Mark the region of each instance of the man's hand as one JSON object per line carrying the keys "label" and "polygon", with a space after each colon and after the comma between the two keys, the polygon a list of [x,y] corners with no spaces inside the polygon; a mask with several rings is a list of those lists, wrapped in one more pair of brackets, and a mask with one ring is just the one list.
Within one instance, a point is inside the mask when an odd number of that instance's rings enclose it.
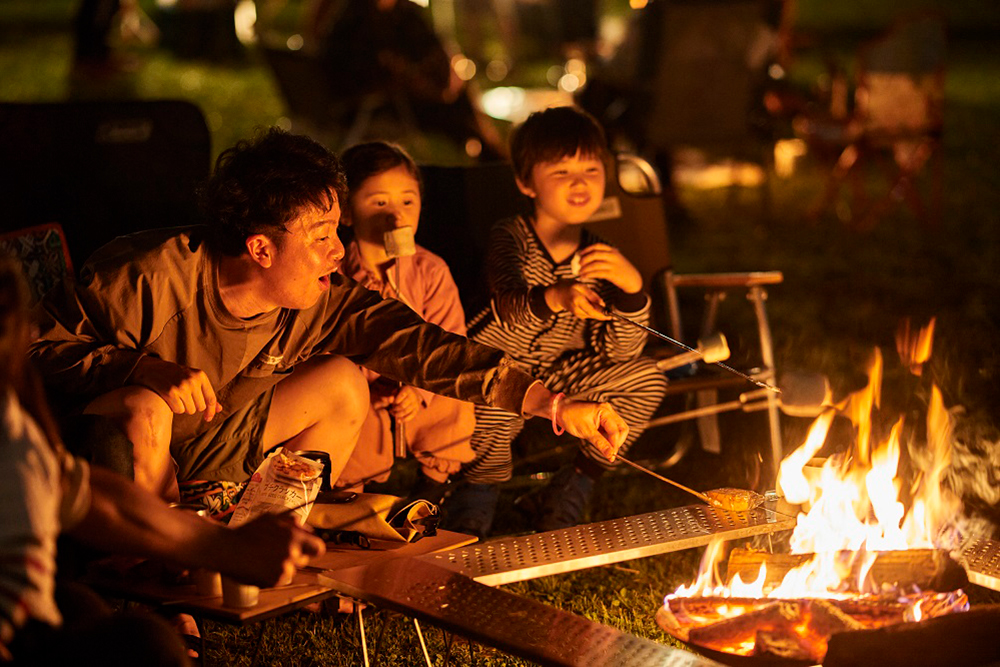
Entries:
{"label": "man's hand", "polygon": [[580,250],[580,267],[579,276],[581,280],[592,281],[600,279],[610,282],[626,293],[633,294],[643,290],[643,279],[639,272],[617,249],[602,243],[597,243]]}
{"label": "man's hand", "polygon": [[618,451],[626,439],[629,429],[624,420],[616,413],[611,405],[607,403],[579,402],[567,400],[561,403],[556,418],[558,422],[567,432],[590,442],[609,460],[613,461]]}
{"label": "man's hand", "polygon": [[422,401],[418,392],[412,386],[402,386],[396,395],[393,405],[389,408],[389,412],[397,419],[402,422],[407,422],[412,420],[417,414],[422,406]]}
{"label": "man's hand", "polygon": [[211,421],[224,407],[217,402],[215,393],[206,373],[200,370],[186,367],[151,356],[143,356],[129,379],[129,383],[145,386],[160,396],[175,414],[188,414],[203,413],[205,421]]}
{"label": "man's hand", "polygon": [[228,568],[221,571],[240,582],[265,587],[290,583],[298,568],[308,565],[311,559],[325,553],[325,545],[321,539],[296,525],[290,516],[278,514],[265,514],[233,529],[238,547],[233,549]]}
{"label": "man's hand", "polygon": [[545,295],[546,303],[553,312],[569,311],[579,319],[589,319],[606,320],[611,318],[605,312],[605,304],[598,294],[594,290],[582,283],[570,280],[562,280],[546,288]]}

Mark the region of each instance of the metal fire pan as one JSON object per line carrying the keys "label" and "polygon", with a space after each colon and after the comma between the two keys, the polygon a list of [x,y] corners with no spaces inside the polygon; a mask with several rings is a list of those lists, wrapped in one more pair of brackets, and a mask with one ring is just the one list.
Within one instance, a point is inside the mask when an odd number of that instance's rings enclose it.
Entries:
{"label": "metal fire pan", "polygon": [[729,540],[792,529],[796,523],[794,519],[760,508],[747,512],[733,512],[701,504],[664,510],[547,532],[492,540],[444,552],[425,555],[418,558],[462,574],[484,584],[494,586],[707,545],[714,537]]}
{"label": "metal fire pan", "polygon": [[674,647],[640,638],[563,610],[479,583],[447,569],[414,558],[385,561],[366,566],[328,572],[320,577],[321,582],[345,594],[422,620],[475,641],[545,665],[578,665],[590,667],[713,667],[719,663]]}
{"label": "metal fire pan", "polygon": [[969,539],[963,545],[957,560],[965,569],[970,582],[1000,592],[1000,542],[988,539]]}

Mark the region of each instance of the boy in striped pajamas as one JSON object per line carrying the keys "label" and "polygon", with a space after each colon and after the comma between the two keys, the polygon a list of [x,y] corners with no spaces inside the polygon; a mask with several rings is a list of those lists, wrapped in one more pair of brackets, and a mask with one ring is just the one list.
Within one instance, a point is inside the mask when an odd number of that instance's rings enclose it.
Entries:
{"label": "boy in striped pajamas", "polygon": [[[532,114],[511,136],[511,156],[519,189],[534,201],[534,214],[502,220],[492,228],[486,267],[491,305],[468,322],[470,338],[501,349],[553,391],[611,404],[630,427],[622,452],[637,438],[663,398],[668,381],[652,359],[642,355],[647,333],[607,314],[606,308],[647,325],[651,309],[640,272],[615,248],[602,241],[583,226],[603,201],[607,166],[610,159],[603,130],[592,116],[573,107],[556,107]],[[511,479],[511,444],[525,422],[521,416],[486,406],[476,406],[476,428],[471,441],[477,457],[463,469],[465,480],[448,501],[451,528],[481,535],[488,533],[496,506],[499,482]],[[596,481],[611,463],[595,449],[583,442],[573,462],[560,469],[545,489],[520,499],[519,505],[532,514],[536,530],[548,530],[575,525],[582,520]]]}

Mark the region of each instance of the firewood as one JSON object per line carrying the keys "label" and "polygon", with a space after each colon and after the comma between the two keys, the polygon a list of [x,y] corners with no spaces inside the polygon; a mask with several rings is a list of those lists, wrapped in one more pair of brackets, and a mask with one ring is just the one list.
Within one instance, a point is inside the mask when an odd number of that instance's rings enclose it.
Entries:
{"label": "firewood", "polygon": [[730,585],[738,573],[744,583],[756,582],[759,576],[761,566],[766,564],[767,570],[764,585],[765,593],[779,584],[788,572],[810,560],[812,554],[793,555],[789,554],[770,554],[766,552],[745,548],[736,548],[731,551],[728,563],[728,581]]}
{"label": "firewood", "polygon": [[761,630],[756,633],[754,648],[752,655],[770,655],[786,659],[807,660],[818,661],[817,656],[818,651],[811,646],[808,639],[794,632],[788,633],[783,633]]}
{"label": "firewood", "polygon": [[668,634],[682,641],[687,642],[689,630],[692,625],[681,623],[671,610],[669,604],[665,604],[657,610],[654,618],[659,627]]}
{"label": "firewood", "polygon": [[846,614],[863,625],[867,628],[878,628],[903,622],[909,605],[900,603],[895,600],[880,596],[876,597],[852,598],[840,600],[831,600],[830,602]]}
{"label": "firewood", "polygon": [[[913,589],[947,591],[958,589],[969,583],[964,569],[943,550],[925,549],[879,552],[868,574],[868,579],[880,590],[884,587],[891,586],[906,591]],[[789,571],[808,561],[813,554],[774,554],[741,548],[731,551],[728,566],[728,579],[730,583],[738,573],[744,583],[757,580],[761,565],[766,564],[765,592],[775,587]],[[856,584],[862,562],[853,563],[849,583]],[[845,563],[850,556],[845,552]]]}
{"label": "firewood", "polygon": [[[775,601],[765,598],[726,598],[706,596],[705,597],[669,598],[664,602],[682,625],[703,625],[709,622],[714,622],[736,614],[742,614],[773,603]],[[723,614],[722,609],[728,610]]]}
{"label": "firewood", "polygon": [[801,617],[801,606],[798,602],[776,601],[763,607],[738,616],[720,621],[707,626],[692,628],[688,631],[689,640],[695,644],[718,650],[730,650],[741,645],[748,644],[753,641],[758,631],[789,633]]}
{"label": "firewood", "polygon": [[810,600],[807,608],[808,614],[808,630],[816,635],[828,638],[835,633],[844,631],[865,629],[864,625],[847,614],[830,601],[819,599]]}

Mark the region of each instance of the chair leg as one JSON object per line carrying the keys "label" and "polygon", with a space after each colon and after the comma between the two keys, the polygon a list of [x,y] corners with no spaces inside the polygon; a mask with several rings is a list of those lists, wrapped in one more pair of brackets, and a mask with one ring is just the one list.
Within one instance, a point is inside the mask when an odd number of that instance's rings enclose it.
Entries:
{"label": "chair leg", "polygon": [[[773,348],[773,342],[765,305],[767,297],[766,290],[759,286],[753,286],[747,297],[752,301],[757,321],[764,369],[764,379],[773,382],[776,376]],[[776,477],[783,455],[783,446],[781,437],[779,408],[777,395],[773,392],[767,392],[769,427],[771,444],[772,474]]]}
{"label": "chair leg", "polygon": [[357,603],[356,607],[358,618],[359,629],[363,662],[366,667],[370,667],[370,663],[364,622],[363,615],[363,606]]}
{"label": "chair leg", "polygon": [[[697,430],[702,449],[707,452],[717,454],[721,453],[721,436],[718,419],[714,412],[697,418]],[[725,291],[716,291],[709,294],[702,326],[702,336],[706,337],[714,331],[717,318],[719,304],[726,296]],[[697,408],[701,409],[718,404],[719,398],[718,389],[709,389],[696,392],[695,400]]]}
{"label": "chair leg", "polygon": [[432,663],[429,654],[418,619],[413,618],[414,625],[417,636],[418,637],[425,663],[428,667],[432,667]]}
{"label": "chair leg", "polygon": [[818,220],[824,211],[833,205],[842,185],[851,174],[860,156],[860,151],[857,145],[851,143],[842,151],[826,181],[823,192],[816,202],[807,213],[807,219],[814,221]]}

